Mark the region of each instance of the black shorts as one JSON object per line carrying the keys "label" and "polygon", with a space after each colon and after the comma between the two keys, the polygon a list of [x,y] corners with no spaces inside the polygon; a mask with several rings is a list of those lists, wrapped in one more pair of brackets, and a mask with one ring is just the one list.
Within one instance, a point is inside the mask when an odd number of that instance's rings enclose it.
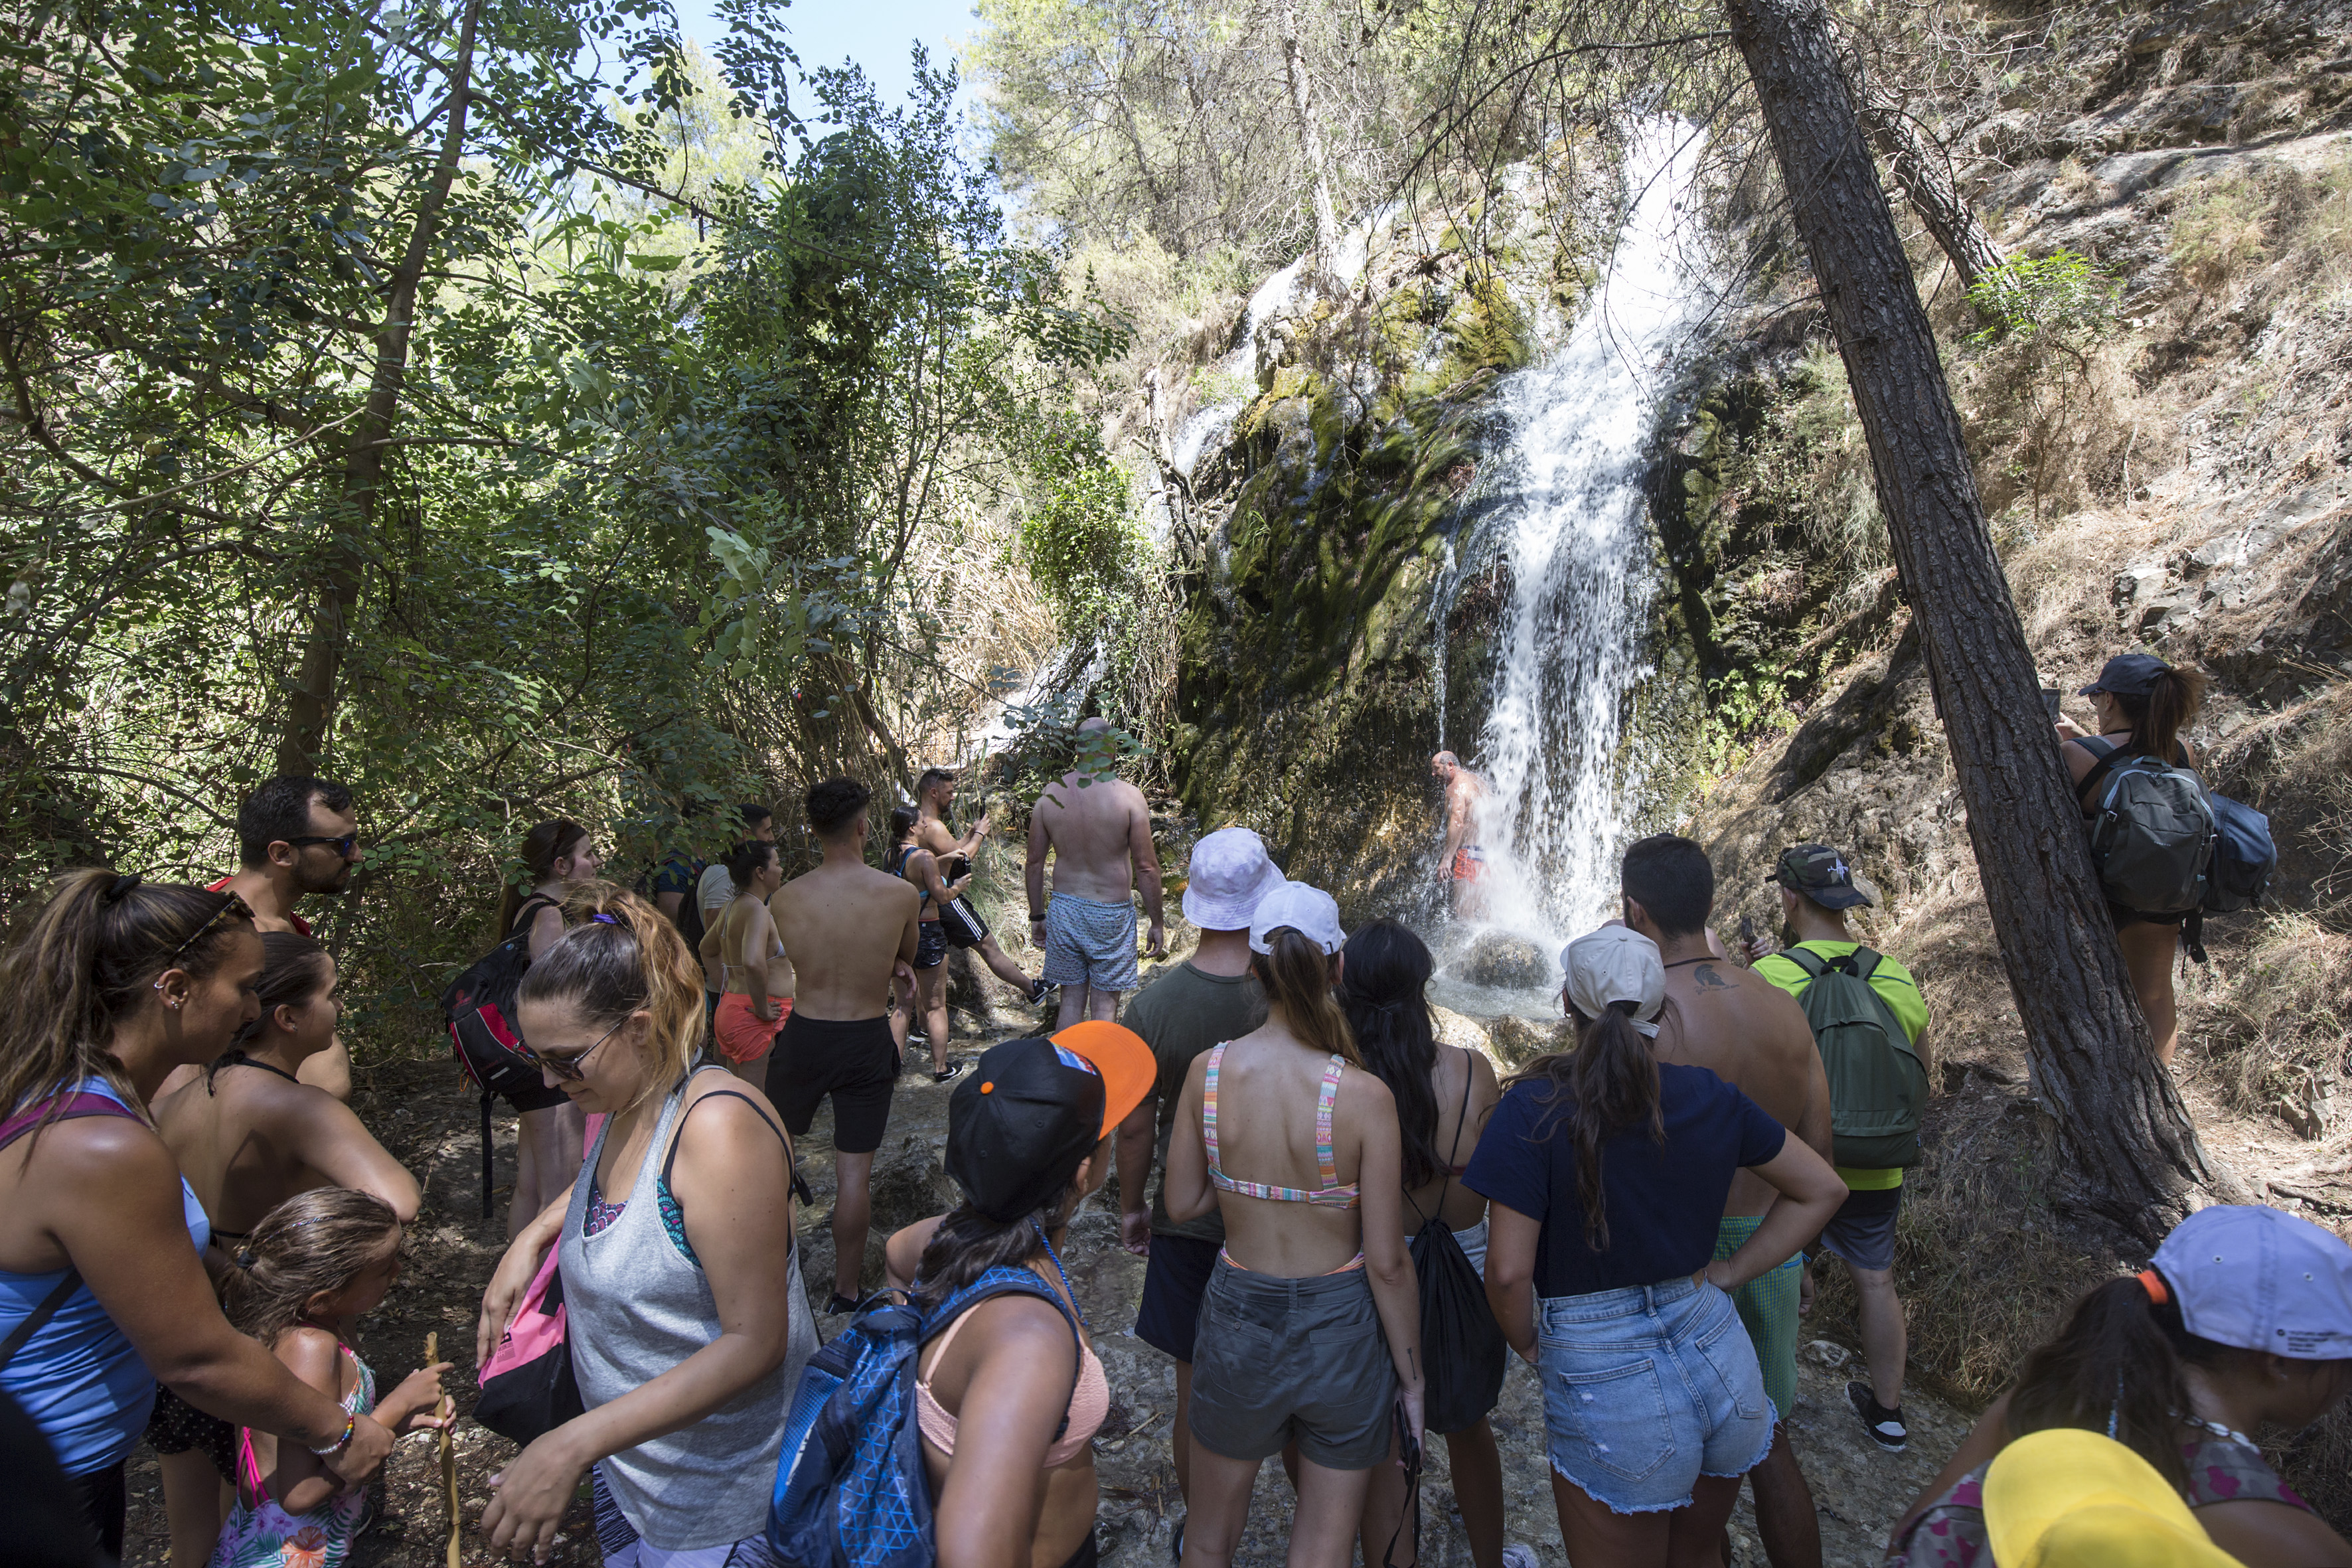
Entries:
{"label": "black shorts", "polygon": [[838,1153],[869,1153],[881,1143],[899,1067],[899,1051],[887,1016],[845,1021],[813,1018],[796,1010],[786,1020],[771,1053],[765,1089],[795,1142],[806,1132],[821,1102],[832,1096],[835,1122],[833,1146]]}
{"label": "black shorts", "polygon": [[959,896],[942,906],[940,923],[949,945],[961,949],[974,949],[988,939],[991,928],[964,897]]}
{"label": "black shorts", "polygon": [[1147,1272],[1134,1331],[1137,1338],[1181,1363],[1192,1363],[1199,1312],[1221,1247],[1218,1243],[1192,1237],[1154,1234],[1150,1238]]}
{"label": "black shorts", "polygon": [[2110,901],[2107,906],[2114,925],[2118,931],[2136,922],[2178,929],[2189,917],[2189,911],[2159,915],[2144,913]]}
{"label": "black shorts", "polygon": [[919,922],[917,952],[912,961],[912,966],[918,970],[935,968],[944,962],[949,942],[943,931],[943,921]]}
{"label": "black shorts", "polygon": [[223,1479],[233,1484],[236,1480],[236,1426],[189,1405],[167,1385],[159,1384],[145,1436],[158,1456],[171,1456],[199,1449],[209,1458]]}

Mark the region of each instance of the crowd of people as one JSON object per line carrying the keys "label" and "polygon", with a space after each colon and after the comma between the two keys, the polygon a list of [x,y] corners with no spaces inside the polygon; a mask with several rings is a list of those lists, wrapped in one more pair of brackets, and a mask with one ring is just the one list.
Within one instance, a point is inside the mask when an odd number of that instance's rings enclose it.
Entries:
{"label": "crowd of people", "polygon": [[[1092,1568],[1098,1494],[1091,1444],[1112,1403],[1093,1322],[1066,1264],[1077,1211],[1117,1173],[1119,1245],[1146,1261],[1134,1336],[1172,1362],[1179,1568],[1230,1563],[1267,1458],[1288,1473],[1294,1568],[1417,1562],[1424,1430],[1445,1440],[1454,1499],[1476,1568],[1532,1568],[1532,1547],[1508,1540],[1496,1408],[1510,1354],[1536,1371],[1559,1536],[1573,1565],[1719,1565],[1743,1479],[1774,1568],[1821,1562],[1818,1514],[1787,1434],[1809,1270],[1833,1258],[1855,1282],[1864,1370],[1846,1395],[1871,1442],[1904,1449],[1905,1320],[1893,1273],[1905,1172],[1916,1163],[1927,1005],[1912,974],[1849,924],[1877,890],[1835,847],[1791,845],[1772,871],[1783,929],[1729,952],[1713,930],[1716,870],[1696,842],[1661,834],[1624,850],[1619,915],[1559,953],[1570,1046],[1500,1079],[1487,1056],[1438,1040],[1427,942],[1394,920],[1346,929],[1330,893],[1286,878],[1248,828],[1215,830],[1192,846],[1181,901],[1198,944],[1143,985],[1138,958],[1165,953],[1161,874],[1144,797],[1106,772],[1110,738],[1091,721],[1076,764],[1031,807],[1025,879],[1038,977],[1004,954],[967,893],[990,817],[953,829],[954,774],[932,769],[877,834],[868,786],[828,778],[800,802],[815,863],[791,876],[771,810],[745,805],[719,860],[670,856],[636,893],[611,880],[588,828],[561,817],[530,829],[496,919],[512,984],[492,1047],[460,1045],[470,1073],[519,1115],[509,1245],[481,1300],[474,1357],[487,1367],[526,1310],[561,1293],[564,1370],[472,1528],[496,1552],[544,1558],[584,1487],[604,1562],[625,1568],[722,1568],[793,1559],[782,1487],[822,1445],[786,1446],[794,1394],[824,1375],[816,1323],[913,1324],[910,1429],[929,1492],[924,1549],[950,1568]],[[319,779],[278,778],[239,811],[240,870],[208,889],[101,868],[64,873],[0,962],[0,1508],[26,1562],[113,1562],[124,1544],[126,1458],[143,1437],[161,1459],[173,1568],[336,1568],[363,1524],[367,1482],[401,1433],[452,1425],[447,1362],[407,1371],[386,1392],[354,1347],[357,1322],[396,1285],[419,1185],[349,1108],[336,967],[295,906],[341,890],[364,856],[350,793]],[[2308,1220],[2247,1205],[2192,1215],[2140,1272],[2090,1291],[1894,1531],[1888,1561],[1925,1568],[1992,1562],[2352,1563],[2352,1550],[2269,1467],[2255,1435],[2308,1425],[2352,1392],[2352,1247]],[[962,1201],[885,1239],[879,1296],[866,1268],[872,1164],[916,1042],[950,1101],[944,1164]],[[947,951],[963,949],[1030,1005],[1061,991],[1052,1029],[954,1059],[943,987]],[[831,1104],[833,1290],[819,1310],[803,1286],[795,1149]],[[2108,743],[2176,744],[2194,686],[2111,666],[2100,702]],[[1448,882],[1475,884],[1476,779],[1446,753]]]}

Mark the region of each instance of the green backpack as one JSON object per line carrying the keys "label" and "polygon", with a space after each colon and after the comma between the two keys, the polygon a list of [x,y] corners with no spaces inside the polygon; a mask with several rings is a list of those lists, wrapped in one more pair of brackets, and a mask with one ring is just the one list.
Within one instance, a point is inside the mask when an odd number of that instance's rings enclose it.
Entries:
{"label": "green backpack", "polygon": [[1882,955],[1864,946],[1849,955],[1828,960],[1801,946],[1781,952],[1811,978],[1800,999],[1823,1059],[1832,1099],[1834,1163],[1867,1170],[1908,1167],[1919,1162],[1918,1131],[1928,1090],[1926,1071],[1903,1025],[1869,983]]}

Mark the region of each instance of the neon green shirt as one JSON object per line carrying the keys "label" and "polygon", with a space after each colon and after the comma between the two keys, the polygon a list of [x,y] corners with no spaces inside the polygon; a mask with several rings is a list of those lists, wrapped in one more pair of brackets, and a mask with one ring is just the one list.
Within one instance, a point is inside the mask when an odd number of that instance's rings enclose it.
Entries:
{"label": "neon green shirt", "polygon": [[[1896,960],[1883,954],[1868,983],[1896,1017],[1915,1046],[1929,1023],[1928,1010],[1913,974]],[[1755,962],[1753,971],[1800,1000],[1811,979],[1797,963],[1777,952]],[[1855,1191],[1886,1190],[1902,1185],[1903,1172],[1899,1169],[1882,1170],[1839,1166],[1836,1172]],[[1864,944],[1856,942],[1811,941],[1797,944],[1826,961],[1850,955]]]}

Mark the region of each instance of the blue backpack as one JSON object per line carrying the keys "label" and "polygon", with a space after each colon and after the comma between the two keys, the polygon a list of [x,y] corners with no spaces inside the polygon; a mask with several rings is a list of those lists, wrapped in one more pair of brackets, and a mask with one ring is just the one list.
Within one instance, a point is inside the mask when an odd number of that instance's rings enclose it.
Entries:
{"label": "blue backpack", "polygon": [[1027,1268],[1006,1266],[991,1269],[929,1311],[879,1297],[808,1363],[787,1415],[767,1529],[767,1544],[788,1568],[930,1568],[936,1558],[931,1495],[916,1415],[918,1352],[966,1310],[995,1296],[1027,1293],[1054,1303],[1077,1335],[1077,1324],[1053,1289]]}

